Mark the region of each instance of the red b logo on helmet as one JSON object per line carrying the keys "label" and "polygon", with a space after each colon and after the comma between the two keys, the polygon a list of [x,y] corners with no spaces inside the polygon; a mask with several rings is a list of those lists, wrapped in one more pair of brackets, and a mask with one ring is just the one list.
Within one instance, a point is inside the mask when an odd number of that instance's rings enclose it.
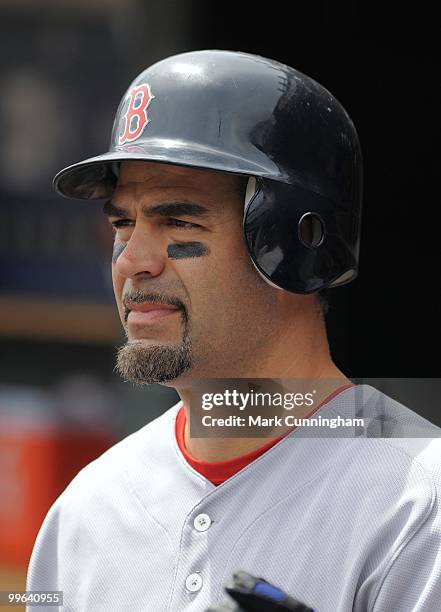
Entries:
{"label": "red b logo on helmet", "polygon": [[149,120],[147,114],[147,108],[154,97],[148,84],[142,84],[132,88],[129,92],[127,96],[129,100],[127,110],[124,116],[124,125],[123,132],[119,138],[119,144],[121,145],[127,142],[132,142],[138,138],[142,133]]}

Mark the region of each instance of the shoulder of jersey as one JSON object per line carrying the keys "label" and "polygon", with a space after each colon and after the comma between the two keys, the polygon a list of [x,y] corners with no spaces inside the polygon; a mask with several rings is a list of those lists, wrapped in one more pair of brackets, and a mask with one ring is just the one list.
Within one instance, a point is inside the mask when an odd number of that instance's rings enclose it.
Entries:
{"label": "shoulder of jersey", "polygon": [[[441,495],[441,428],[426,419],[408,407],[372,387],[366,386],[369,390],[366,415],[378,414],[378,405],[382,406],[390,433],[389,437],[375,438],[360,438],[365,444],[359,446],[357,453],[359,458],[363,457],[366,464],[366,472],[372,472],[376,464],[385,477],[389,474],[392,479],[397,472],[417,480],[426,480],[429,487],[434,488]],[[360,440],[354,439],[355,444]]]}
{"label": "shoulder of jersey", "polygon": [[74,498],[82,499],[85,504],[89,494],[94,497],[101,492],[104,494],[118,487],[125,471],[129,470],[131,466],[145,462],[145,467],[148,471],[148,463],[149,457],[156,453],[161,456],[166,446],[166,438],[172,434],[172,422],[182,404],[181,400],[137,431],[129,435],[114,445],[93,461],[80,470],[54,504],[58,504]]}

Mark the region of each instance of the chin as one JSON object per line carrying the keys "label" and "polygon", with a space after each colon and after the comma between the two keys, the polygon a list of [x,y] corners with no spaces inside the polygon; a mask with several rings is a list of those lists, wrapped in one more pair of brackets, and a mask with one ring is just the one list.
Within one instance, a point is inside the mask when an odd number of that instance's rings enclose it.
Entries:
{"label": "chin", "polygon": [[136,385],[163,384],[170,386],[179,380],[181,376],[192,369],[192,356],[190,342],[183,342],[178,345],[172,345],[158,344],[146,339],[128,339],[126,343],[118,349],[116,369],[123,379]]}

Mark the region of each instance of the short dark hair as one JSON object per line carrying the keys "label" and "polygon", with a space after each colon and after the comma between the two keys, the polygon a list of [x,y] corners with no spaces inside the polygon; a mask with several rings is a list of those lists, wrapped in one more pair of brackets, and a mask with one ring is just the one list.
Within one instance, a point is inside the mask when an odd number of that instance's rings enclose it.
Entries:
{"label": "short dark hair", "polygon": [[327,289],[323,289],[318,292],[318,297],[319,305],[321,312],[322,316],[326,316],[329,310],[329,290]]}
{"label": "short dark hair", "polygon": [[245,200],[246,192],[248,184],[249,176],[239,175],[233,175],[235,180],[234,183],[234,191],[240,196],[243,201]]}

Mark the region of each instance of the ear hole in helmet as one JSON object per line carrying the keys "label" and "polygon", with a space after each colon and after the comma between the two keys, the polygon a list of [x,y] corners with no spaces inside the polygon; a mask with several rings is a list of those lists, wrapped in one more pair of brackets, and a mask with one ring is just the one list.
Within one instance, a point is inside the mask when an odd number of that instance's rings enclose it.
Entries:
{"label": "ear hole in helmet", "polygon": [[304,213],[298,223],[298,233],[299,239],[303,245],[309,248],[315,248],[321,245],[323,241],[325,233],[324,222],[318,214],[312,212]]}

